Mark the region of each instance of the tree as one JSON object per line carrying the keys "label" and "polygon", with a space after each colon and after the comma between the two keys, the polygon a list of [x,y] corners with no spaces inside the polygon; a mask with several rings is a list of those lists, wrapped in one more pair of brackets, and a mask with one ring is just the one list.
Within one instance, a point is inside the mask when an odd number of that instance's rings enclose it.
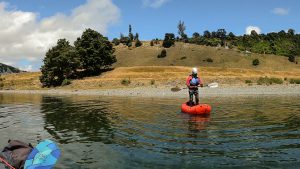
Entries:
{"label": "tree", "polygon": [[225,29],[218,29],[216,35],[220,40],[221,38],[221,45],[224,46],[225,45],[226,33]]}
{"label": "tree", "polygon": [[44,64],[41,68],[42,75],[40,77],[40,83],[41,81],[43,87],[58,86],[60,86],[64,80],[70,78],[74,78],[76,75],[76,70],[79,66],[79,60],[76,54],[74,47],[72,47],[66,39],[59,39],[56,46],[55,46],[48,50],[46,54],[46,56],[43,60]]}
{"label": "tree", "polygon": [[135,43],[135,47],[139,47],[142,46],[142,43],[138,38]]}
{"label": "tree", "polygon": [[175,35],[172,33],[166,33],[165,36],[163,43],[163,47],[168,48],[172,46],[173,44],[174,46],[175,40]]}
{"label": "tree", "polygon": [[129,32],[128,36],[131,42],[134,40],[134,37],[132,33],[132,28],[130,24],[129,27]]}
{"label": "tree", "polygon": [[250,34],[250,35],[255,37],[259,35],[258,34],[255,30],[252,30]]}
{"label": "tree", "polygon": [[196,33],[193,33],[193,35],[190,41],[190,43],[199,44],[201,44],[202,40],[200,34],[198,32],[194,32]]}
{"label": "tree", "polygon": [[232,40],[236,37],[235,36],[231,31],[228,35],[229,39]]}
{"label": "tree", "polygon": [[151,40],[150,42],[150,46],[154,46],[154,40]]}
{"label": "tree", "polygon": [[289,29],[288,32],[289,35],[294,36],[295,32],[295,30],[293,29]]}
{"label": "tree", "polygon": [[212,31],[211,34],[211,38],[217,38],[217,33],[214,31]]}
{"label": "tree", "polygon": [[112,43],[116,45],[117,47],[120,43],[120,40],[118,38],[114,38],[112,41]]}
{"label": "tree", "polygon": [[205,30],[203,34],[204,38],[211,38],[211,33],[207,30],[206,31]]}
{"label": "tree", "polygon": [[186,28],[183,21],[180,20],[177,27],[178,29],[178,33],[181,37],[181,39],[184,39],[185,37],[184,38],[185,34],[184,32]]}
{"label": "tree", "polygon": [[112,64],[116,62],[116,58],[114,54],[115,49],[113,47],[106,37],[104,37],[99,33],[98,32],[91,29],[86,29],[83,33],[81,37],[77,38],[78,39],[74,42],[77,54],[79,55],[81,63],[81,67],[88,76],[100,73],[100,70],[105,69],[112,65]]}
{"label": "tree", "polygon": [[192,38],[200,38],[200,34],[198,32],[194,32]]}
{"label": "tree", "polygon": [[137,32],[135,36],[134,35],[134,40],[138,40],[139,38],[139,34]]}

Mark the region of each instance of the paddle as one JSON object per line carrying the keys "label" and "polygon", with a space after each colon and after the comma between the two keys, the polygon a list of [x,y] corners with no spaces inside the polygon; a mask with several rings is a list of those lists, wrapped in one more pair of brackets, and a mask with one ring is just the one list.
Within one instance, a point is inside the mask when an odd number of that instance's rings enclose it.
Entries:
{"label": "paddle", "polygon": [[[217,88],[218,87],[218,83],[214,82],[209,84],[208,84],[203,87],[213,88]],[[187,87],[182,88],[176,87],[175,87],[171,88],[172,93],[173,92],[177,92],[183,89],[187,89]]]}
{"label": "paddle", "polygon": [[61,153],[57,146],[53,141],[49,140],[45,140],[41,142],[31,151],[31,152],[28,156],[26,162],[25,160],[25,164],[24,169],[51,169],[56,163]]}

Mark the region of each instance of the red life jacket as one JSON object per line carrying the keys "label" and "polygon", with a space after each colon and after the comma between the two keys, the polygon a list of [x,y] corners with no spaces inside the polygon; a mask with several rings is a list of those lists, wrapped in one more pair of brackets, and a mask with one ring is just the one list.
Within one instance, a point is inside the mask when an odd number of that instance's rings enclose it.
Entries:
{"label": "red life jacket", "polygon": [[[191,85],[192,86],[197,86],[201,84],[202,84],[202,82],[199,77],[194,78],[192,75],[189,75],[186,81],[186,84],[189,89]],[[193,78],[197,81],[199,82],[195,84],[194,84],[190,82],[194,79]]]}

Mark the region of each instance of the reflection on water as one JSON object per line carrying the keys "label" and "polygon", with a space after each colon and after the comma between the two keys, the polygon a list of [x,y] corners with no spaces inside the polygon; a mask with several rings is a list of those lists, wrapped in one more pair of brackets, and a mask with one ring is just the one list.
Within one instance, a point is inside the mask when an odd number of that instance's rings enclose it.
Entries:
{"label": "reflection on water", "polygon": [[99,97],[69,96],[65,97],[58,97],[38,95],[6,95],[0,94],[0,145],[5,145],[8,139],[19,139],[35,144],[40,140],[49,138],[57,142],[62,150],[62,156],[56,168],[201,168],[232,168],[236,167],[255,168],[297,168],[300,164],[300,113],[299,97],[247,97],[225,98],[210,98],[201,100],[212,105],[213,109],[211,116],[192,116],[180,112],[180,104],[185,101],[181,99],[127,98]]}

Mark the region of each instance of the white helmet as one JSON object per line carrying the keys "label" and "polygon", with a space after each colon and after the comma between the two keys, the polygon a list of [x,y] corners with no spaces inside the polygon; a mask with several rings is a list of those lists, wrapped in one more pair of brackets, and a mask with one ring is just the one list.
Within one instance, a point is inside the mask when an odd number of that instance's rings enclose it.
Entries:
{"label": "white helmet", "polygon": [[192,74],[198,74],[198,71],[196,67],[192,68]]}

